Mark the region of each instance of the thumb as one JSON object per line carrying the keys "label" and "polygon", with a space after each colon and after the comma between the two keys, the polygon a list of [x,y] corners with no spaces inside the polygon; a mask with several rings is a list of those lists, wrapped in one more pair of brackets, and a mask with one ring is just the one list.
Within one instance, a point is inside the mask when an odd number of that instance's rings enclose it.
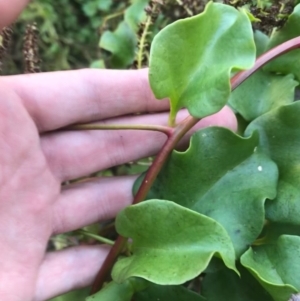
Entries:
{"label": "thumb", "polygon": [[0,29],[12,23],[18,16],[27,3],[29,3],[29,0],[9,0],[11,1],[4,0],[0,0]]}

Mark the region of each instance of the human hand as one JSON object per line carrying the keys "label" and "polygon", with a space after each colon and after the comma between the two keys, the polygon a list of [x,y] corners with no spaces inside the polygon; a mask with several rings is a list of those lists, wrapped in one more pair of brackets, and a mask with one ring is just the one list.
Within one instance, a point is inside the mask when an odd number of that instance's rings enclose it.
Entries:
{"label": "human hand", "polygon": [[[135,71],[85,70],[5,77],[0,77],[0,165],[1,169],[0,184],[0,255],[1,259],[0,280],[0,299],[8,301],[45,300],[73,289],[90,285],[109,250],[107,246],[80,246],[57,252],[45,254],[47,243],[51,235],[71,231],[92,223],[114,217],[119,210],[132,202],[131,190],[135,177],[98,178],[87,182],[61,187],[62,182],[81,177],[103,169],[156,154],[166,139],[163,133],[138,131],[53,131],[75,123],[83,123],[101,120],[106,123],[147,124],[163,125],[167,123],[168,115],[168,101],[155,101],[148,84],[147,70]],[[234,115],[228,108],[224,108],[220,113],[202,120],[196,128],[213,124],[236,129],[236,121]],[[157,112],[147,115],[123,116],[137,112]],[[0,15],[4,6],[7,1],[0,1]],[[22,6],[26,1],[15,0],[16,5]],[[188,114],[183,110],[178,118],[182,119]]]}
{"label": "human hand", "polygon": [[10,24],[15,20],[18,15],[30,0],[14,0],[10,1],[0,0],[0,28],[2,28]]}
{"label": "human hand", "polygon": [[[102,178],[61,188],[62,182],[90,174],[94,172],[137,159],[153,155],[159,150],[166,138],[163,133],[138,131],[73,131],[50,132],[71,124],[99,120],[111,123],[166,124],[168,117],[168,113],[155,113],[143,116],[117,117],[135,112],[160,111],[167,110],[169,104],[165,101],[156,101],[152,95],[147,82],[147,71],[111,71],[83,70],[75,71],[6,77],[0,78],[1,99],[0,104],[0,165],[2,170],[0,196],[0,254],[1,258],[0,287],[0,295],[3,300],[44,300],[72,289],[90,284],[107,254],[108,248],[104,246],[92,247],[83,246],[45,255],[47,241],[51,235],[71,231],[89,224],[114,217],[119,210],[132,202],[131,190],[135,177]],[[214,124],[235,128],[235,120],[231,111],[226,107],[218,114],[201,121],[199,126]],[[182,111],[181,118],[187,113]]]}

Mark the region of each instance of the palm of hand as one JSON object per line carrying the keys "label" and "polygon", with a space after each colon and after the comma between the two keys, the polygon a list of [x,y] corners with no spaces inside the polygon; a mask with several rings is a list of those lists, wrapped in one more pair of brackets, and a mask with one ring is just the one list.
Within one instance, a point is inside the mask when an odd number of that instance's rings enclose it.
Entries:
{"label": "palm of hand", "polygon": [[[54,253],[45,254],[47,242],[52,234],[70,231],[98,221],[113,217],[123,207],[132,202],[131,187],[136,177],[129,176],[117,178],[102,178],[61,188],[62,182],[90,174],[99,170],[140,158],[153,155],[160,149],[166,138],[162,133],[136,131],[52,132],[52,131],[77,122],[87,122],[106,119],[102,122],[133,124],[150,124],[165,125],[168,119],[168,113],[151,114],[143,116],[125,117],[117,117],[136,112],[159,111],[168,110],[167,101],[156,102],[148,85],[146,70],[136,71],[107,71],[83,70],[34,75],[1,78],[0,87],[1,92],[0,107],[0,164],[1,168],[0,181],[0,251],[1,261],[0,284],[0,295],[5,301],[44,300],[73,289],[90,284],[102,263],[109,249],[105,246],[81,246]],[[210,124],[223,125],[235,129],[236,121],[232,112],[227,107],[219,113],[201,121],[197,128]],[[181,112],[181,118],[186,117],[186,112]]]}
{"label": "palm of hand", "polygon": [[[34,123],[25,109],[19,97],[4,85],[1,89],[2,100],[0,104],[1,117],[0,122],[0,150],[1,156],[0,160],[1,172],[0,182],[1,188],[0,195],[1,203],[0,219],[1,239],[2,244],[0,251],[1,256],[0,295],[4,296],[5,291],[11,292],[9,296],[5,296],[5,300],[30,300],[35,293],[36,281],[43,258],[47,242],[53,230],[53,217],[52,206],[58,198],[60,191],[60,183],[51,172],[41,148],[38,131]],[[18,289],[14,289],[17,285]]]}

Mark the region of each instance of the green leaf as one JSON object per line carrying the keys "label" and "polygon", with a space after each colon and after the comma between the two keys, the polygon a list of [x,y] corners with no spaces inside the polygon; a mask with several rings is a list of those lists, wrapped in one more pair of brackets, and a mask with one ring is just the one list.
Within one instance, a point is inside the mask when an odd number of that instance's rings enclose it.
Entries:
{"label": "green leaf", "polygon": [[299,84],[294,79],[293,75],[282,76],[267,73],[262,70],[260,70],[250,77],[235,90],[232,92],[229,103],[234,109],[244,117],[244,119],[250,121],[271,110],[280,106],[294,102],[295,87]]}
{"label": "green leaf", "polygon": [[183,286],[163,286],[152,284],[144,290],[135,294],[133,299],[136,301],[157,301],[155,300],[164,301],[202,301],[207,300],[201,296],[193,291],[189,290]]}
{"label": "green leaf", "polygon": [[286,223],[272,223],[268,222],[264,229],[264,233],[263,233],[262,237],[255,242],[255,245],[258,245],[268,243],[272,243],[276,242],[279,236],[286,234],[291,235],[300,236],[300,227],[297,225],[290,224]]}
{"label": "green leaf", "polygon": [[104,60],[100,59],[102,60],[97,60],[93,61],[90,65],[90,68],[99,69],[105,69],[105,65]]}
{"label": "green leaf", "polygon": [[130,301],[135,292],[137,292],[141,290],[144,290],[149,284],[148,282],[142,279],[136,278],[130,278],[120,284],[112,281],[103,288],[97,293],[87,298],[86,297],[86,301]]}
{"label": "green leaf", "polygon": [[98,0],[97,5],[98,5],[98,9],[104,11],[108,11],[113,3],[112,0]]}
{"label": "green leaf", "polygon": [[299,188],[300,168],[300,151],[300,102],[298,101],[292,104],[280,107],[258,118],[251,123],[246,130],[245,135],[250,135],[253,131],[258,131],[260,135],[260,149],[272,159],[277,164],[279,171],[279,179],[277,192],[277,196],[275,200],[266,202],[266,218],[274,222],[288,223],[300,225],[300,192]]}
{"label": "green leaf", "polygon": [[224,263],[219,258],[215,257],[213,257],[208,266],[205,270],[204,273],[206,274],[211,273],[215,273],[224,268]]}
{"label": "green leaf", "polygon": [[249,68],[253,65],[255,58],[255,48],[251,24],[246,14],[226,5],[210,2],[203,13],[197,16],[177,21],[166,27],[155,36],[151,47],[149,77],[152,89],[157,99],[170,98],[171,104],[170,122],[174,123],[177,111],[183,107],[187,107],[191,115],[200,118],[217,112],[225,105],[230,94],[230,75],[232,69],[244,69]]}
{"label": "green leaf", "polygon": [[264,202],[267,197],[271,199],[276,196],[277,174],[277,167],[267,156],[257,151],[258,135],[254,134],[249,139],[242,138],[224,128],[210,127],[197,132],[191,139],[190,147],[187,151],[182,153],[174,151],[158,176],[146,199],[158,198],[171,200],[181,205],[213,218],[226,229],[233,243],[238,258],[257,237],[262,229],[265,217]]}
{"label": "green leaf", "polygon": [[146,14],[144,10],[147,5],[149,2],[149,0],[133,0],[131,5],[127,8],[124,15],[124,19],[131,28],[135,31],[137,31],[140,23],[145,20],[146,16]]}
{"label": "green leaf", "polygon": [[246,267],[270,294],[274,299],[276,301],[285,301],[289,299],[292,293],[300,292],[300,280],[299,276],[300,272],[300,237],[287,235],[283,235],[278,238],[276,243],[262,245],[257,247],[250,248],[241,258],[242,265]]}
{"label": "green leaf", "polygon": [[117,68],[124,68],[128,66],[133,62],[134,58],[134,54],[136,43],[136,37],[134,32],[124,20],[119,25],[117,29],[113,32],[109,31],[105,31],[101,37],[99,46],[104,49],[112,53],[111,61],[112,67]]}
{"label": "green leaf", "polygon": [[[232,93],[229,99],[229,103],[232,108],[242,116],[244,120],[251,121],[265,113],[279,106],[291,103],[294,101],[295,88],[298,84],[298,82],[294,80],[294,76],[290,74],[286,76],[277,75],[264,71],[260,69],[252,75],[236,89]],[[269,37],[261,32],[257,30],[254,33],[254,38],[256,47],[257,55],[258,56],[265,52],[269,41]]]}
{"label": "green leaf", "polygon": [[[267,50],[268,50],[286,41],[296,37],[300,35],[300,3],[294,9],[293,13],[289,17],[287,21],[283,27],[272,36],[268,45]],[[283,55],[266,65],[265,69],[273,72],[287,74],[292,73],[296,76],[297,80],[300,80],[300,50],[295,50]]]}
{"label": "green leaf", "polygon": [[243,267],[239,266],[241,277],[238,277],[237,274],[225,268],[222,269],[215,273],[205,275],[203,282],[202,280],[201,291],[205,298],[210,301],[222,301],[226,300],[235,301],[274,301],[271,297],[249,272]]}
{"label": "green leaf", "polygon": [[257,57],[266,52],[267,46],[269,41],[269,37],[265,34],[258,30],[255,30],[254,35],[254,39],[256,47],[256,55]]}
{"label": "green leaf", "polygon": [[178,205],[170,201],[160,200],[151,200],[129,207],[121,211],[117,217],[116,224],[116,228],[119,234],[133,240],[132,249],[133,255],[129,257],[123,258],[116,262],[112,272],[112,278],[118,283],[134,276],[143,278],[157,284],[166,285],[172,285],[181,284],[195,277],[205,270],[211,259],[215,255],[222,258],[226,266],[231,269],[235,270],[235,264],[234,249],[226,231],[215,221],[205,216]]}
{"label": "green leaf", "polygon": [[83,288],[85,289],[81,289],[69,292],[70,293],[64,294],[62,295],[47,301],[81,301],[85,299],[89,294],[90,290],[89,288]]}
{"label": "green leaf", "polygon": [[92,16],[96,15],[98,9],[98,5],[97,2],[88,2],[84,4],[82,8],[87,17],[94,17]]}

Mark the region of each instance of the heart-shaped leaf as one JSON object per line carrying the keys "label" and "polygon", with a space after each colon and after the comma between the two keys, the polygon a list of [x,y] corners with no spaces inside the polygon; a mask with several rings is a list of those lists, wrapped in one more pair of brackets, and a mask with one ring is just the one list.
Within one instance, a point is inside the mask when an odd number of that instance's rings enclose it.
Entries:
{"label": "heart-shaped leaf", "polygon": [[300,168],[300,151],[300,102],[298,101],[292,104],[280,107],[258,118],[251,123],[246,130],[245,135],[250,135],[253,131],[258,131],[260,135],[260,144],[259,148],[275,162],[276,162],[279,169],[279,179],[277,195],[276,199],[266,203],[266,215],[269,220],[281,223],[290,223],[300,225],[300,192],[299,188]]}
{"label": "heart-shaped leaf", "polygon": [[111,274],[115,282],[122,282],[131,277],[141,277],[154,283],[164,285],[181,284],[195,277],[205,270],[211,259],[215,255],[222,258],[226,266],[231,269],[235,270],[235,259],[233,246],[228,235],[222,226],[212,219],[169,201],[161,200],[151,200],[126,208],[118,214],[116,221],[116,227],[119,234],[133,240],[132,250],[133,254],[129,257],[123,258],[117,261]]}
{"label": "heart-shaped leaf", "polygon": [[293,293],[300,291],[300,236],[281,235],[275,243],[266,244],[259,246],[250,248],[241,258],[242,265],[246,267],[270,294],[274,299],[276,301],[284,301],[289,299]]}
{"label": "heart-shaped leaf", "polygon": [[219,111],[226,103],[230,94],[230,75],[232,69],[247,69],[253,65],[255,58],[255,45],[250,21],[245,13],[223,4],[210,2],[203,13],[197,16],[177,21],[166,27],[155,36],[151,47],[149,76],[151,87],[158,100],[166,97],[170,98],[171,103],[170,124],[174,123],[176,114],[181,107],[186,107],[193,116],[201,118]]}
{"label": "heart-shaped leaf", "polygon": [[257,237],[262,230],[265,217],[264,202],[267,197],[271,199],[276,196],[277,174],[277,167],[267,156],[257,151],[258,135],[254,134],[251,138],[244,139],[224,128],[210,127],[197,132],[191,139],[190,148],[184,153],[174,151],[158,176],[146,199],[158,198],[171,200],[181,205],[213,218],[226,229],[234,245],[237,257],[239,257]]}

